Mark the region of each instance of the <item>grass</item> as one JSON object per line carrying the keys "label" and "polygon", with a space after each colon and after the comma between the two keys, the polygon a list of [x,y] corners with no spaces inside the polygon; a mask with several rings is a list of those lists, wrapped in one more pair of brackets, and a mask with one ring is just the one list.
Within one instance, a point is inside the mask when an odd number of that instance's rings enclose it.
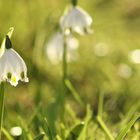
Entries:
{"label": "grass", "polygon": [[[129,55],[132,49],[140,49],[139,32],[139,6],[139,1],[120,1],[116,0],[112,1],[106,1],[102,0],[98,1],[90,1],[86,2],[82,0],[77,3],[86,10],[93,18],[93,27],[94,33],[89,35],[84,36],[74,35],[79,40],[80,46],[78,50],[78,60],[72,62],[67,65],[65,60],[54,66],[49,60],[45,53],[46,44],[51,36],[57,29],[59,19],[63,12],[66,6],[70,1],[64,1],[58,2],[57,0],[51,1],[45,0],[29,1],[18,1],[1,0],[0,5],[0,19],[1,17],[0,27],[1,31],[0,36],[0,40],[2,41],[4,34],[10,26],[16,27],[12,39],[13,45],[15,49],[24,59],[27,64],[28,70],[29,84],[20,83],[16,88],[14,88],[8,84],[5,84],[5,109],[2,131],[2,140],[89,140],[139,140],[140,136],[140,128],[139,119],[140,105],[139,101],[140,95],[139,93],[140,89],[139,83],[140,79],[140,67],[131,60]],[[126,64],[130,69],[125,69],[125,74],[130,70],[131,72],[130,77],[124,77],[119,73],[122,65],[120,64]],[[22,135],[18,136],[13,136],[10,131],[14,126],[19,126],[22,130]],[[3,104],[1,99],[0,101],[1,105],[0,116],[3,116],[2,113]],[[104,49],[107,55],[101,56],[99,54],[104,53]],[[65,99],[63,96],[64,86],[65,84]],[[3,88],[1,87],[0,95],[3,95]],[[62,64],[63,66],[63,72],[69,72],[63,75],[62,70]],[[66,59],[66,53],[62,56]],[[101,49],[97,48],[101,45]],[[62,83],[62,77],[64,78]]]}

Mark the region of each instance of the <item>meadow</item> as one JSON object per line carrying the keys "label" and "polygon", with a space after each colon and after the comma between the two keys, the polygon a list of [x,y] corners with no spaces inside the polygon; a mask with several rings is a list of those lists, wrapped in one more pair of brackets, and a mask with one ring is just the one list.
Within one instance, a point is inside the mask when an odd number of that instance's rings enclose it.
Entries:
{"label": "meadow", "polygon": [[[85,34],[80,34],[69,30],[73,38],[68,43],[74,47],[67,46],[67,36],[60,36],[56,43],[51,42],[55,34],[61,31],[60,20],[64,13],[65,9],[70,7],[76,0],[5,0],[0,0],[0,42],[2,42],[10,27],[14,27],[14,31],[10,37],[13,49],[20,55],[25,62],[27,67],[27,76],[30,82],[19,82],[17,86],[12,86],[9,82],[5,82],[4,91],[4,110],[2,127],[1,132],[1,140],[140,140],[140,124],[139,120],[140,114],[140,29],[140,0],[78,0],[77,5],[83,9],[89,14],[93,21],[89,31],[84,28]],[[0,86],[0,106],[2,103],[1,97],[3,93],[2,86]],[[2,65],[0,65],[0,74],[1,73]],[[50,48],[56,44],[56,48]],[[59,47],[64,45],[64,49]],[[0,57],[0,64],[1,64],[1,55]],[[63,43],[60,42],[64,39]]]}

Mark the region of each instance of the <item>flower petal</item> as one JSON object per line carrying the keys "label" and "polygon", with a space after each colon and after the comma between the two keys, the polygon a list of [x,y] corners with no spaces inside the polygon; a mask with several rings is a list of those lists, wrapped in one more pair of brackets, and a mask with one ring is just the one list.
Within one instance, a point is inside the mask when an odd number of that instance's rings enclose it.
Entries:
{"label": "flower petal", "polygon": [[88,13],[81,8],[77,6],[73,7],[66,13],[68,14],[63,15],[60,20],[60,25],[63,31],[68,30],[66,29],[71,29],[71,30],[76,32],[80,34],[84,34],[84,30],[90,26],[92,22],[92,18],[90,17]]}
{"label": "flower petal", "polygon": [[[17,85],[19,80],[26,82],[28,82],[27,73],[27,69],[26,65],[24,61],[17,52],[13,49],[6,49],[4,53],[0,59],[0,82],[7,80],[11,85],[15,86]],[[24,73],[24,77],[21,77],[21,73],[23,72]],[[9,75],[10,72],[10,77]]]}

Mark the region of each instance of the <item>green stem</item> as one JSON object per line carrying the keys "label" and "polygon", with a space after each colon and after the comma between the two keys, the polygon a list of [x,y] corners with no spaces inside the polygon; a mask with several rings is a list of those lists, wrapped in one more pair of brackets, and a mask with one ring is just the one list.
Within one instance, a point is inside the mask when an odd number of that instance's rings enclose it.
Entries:
{"label": "green stem", "polygon": [[65,98],[66,92],[66,83],[65,82],[67,78],[67,46],[66,41],[66,37],[64,34],[64,39],[63,52],[63,62],[62,66],[63,74],[63,95]]}
{"label": "green stem", "polygon": [[61,118],[63,118],[65,110],[65,99],[67,91],[66,83],[65,82],[67,78],[67,50],[66,37],[64,33],[63,38],[64,40],[63,49],[62,64],[62,91],[60,97],[60,101],[62,113],[60,114],[62,115]]}
{"label": "green stem", "polygon": [[0,140],[1,140],[2,126],[3,119],[4,107],[4,83],[1,83],[0,86]]}
{"label": "green stem", "polygon": [[63,53],[63,80],[65,86],[65,81],[67,78],[67,47],[66,40],[66,36],[64,34],[64,40]]}
{"label": "green stem", "polygon": [[78,1],[79,0],[71,0],[73,6],[76,6]]}
{"label": "green stem", "polygon": [[110,140],[115,140],[111,133],[107,127],[102,119],[103,108],[103,104],[104,94],[101,90],[99,93],[99,98],[98,107],[98,111],[97,120],[99,124],[106,134]]}

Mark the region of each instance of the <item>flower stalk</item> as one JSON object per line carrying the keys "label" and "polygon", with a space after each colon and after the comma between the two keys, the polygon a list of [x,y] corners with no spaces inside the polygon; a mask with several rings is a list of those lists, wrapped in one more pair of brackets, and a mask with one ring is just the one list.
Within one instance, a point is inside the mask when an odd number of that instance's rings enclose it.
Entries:
{"label": "flower stalk", "polygon": [[66,36],[64,34],[64,40],[63,53],[63,80],[65,86],[65,81],[67,78],[67,47],[66,40]]}
{"label": "flower stalk", "polygon": [[77,5],[77,1],[79,0],[71,0],[73,6],[76,6]]}
{"label": "flower stalk", "polygon": [[67,46],[66,39],[66,35],[65,34],[63,35],[64,39],[63,50],[63,57],[62,64],[63,76],[62,80],[63,84],[63,93],[62,98],[63,106],[65,101],[66,91],[67,87],[65,82],[67,78]]}
{"label": "flower stalk", "polygon": [[0,140],[3,138],[1,138],[2,136],[2,125],[3,121],[4,107],[4,83],[3,81],[0,85]]}

